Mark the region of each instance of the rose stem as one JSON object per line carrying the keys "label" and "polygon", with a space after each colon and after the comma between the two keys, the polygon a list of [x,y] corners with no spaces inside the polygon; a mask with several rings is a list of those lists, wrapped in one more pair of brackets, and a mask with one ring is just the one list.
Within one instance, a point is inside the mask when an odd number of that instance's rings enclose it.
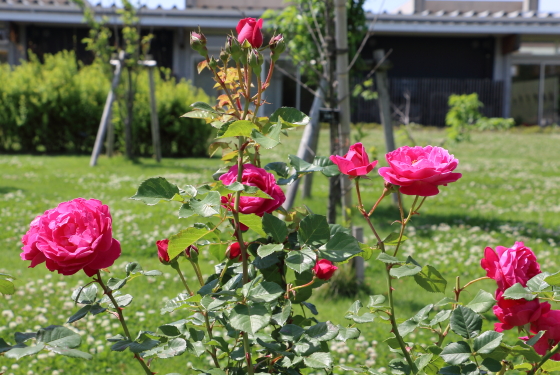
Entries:
{"label": "rose stem", "polygon": [[[194,294],[189,287],[185,278],[180,268],[178,260],[171,265],[177,272],[182,282],[188,293],[192,296]],[[213,339],[212,330],[207,314],[207,312],[203,310],[201,306],[198,304],[199,309],[201,314],[204,316],[205,320],[206,330],[207,330],[209,339],[211,340]],[[216,368],[220,368],[219,362],[217,358],[216,348],[212,345],[212,351],[208,353],[210,354],[216,367]],[[194,263],[193,266],[194,268]]]}
{"label": "rose stem", "polygon": [[402,242],[402,238],[407,224],[410,219],[411,218],[414,211],[414,207],[416,204],[419,197],[417,195],[412,205],[408,216],[405,221],[404,216],[401,192],[399,190],[397,193],[400,213],[401,217],[401,229],[399,234],[399,238],[393,255],[395,258],[397,254],[399,249]]}
{"label": "rose stem", "polygon": [[[226,94],[227,95],[232,107],[235,111],[236,116],[239,118],[240,114],[236,107],[233,99],[227,87],[224,82],[209,64],[210,61],[208,55],[206,58],[208,64],[208,68],[211,70],[214,75],[216,81],[219,83]],[[227,67],[226,69],[226,76],[227,74]]]}
{"label": "rose stem", "polygon": [[551,349],[546,355],[542,357],[541,361],[531,370],[526,374],[528,375],[534,375],[539,368],[550,358],[557,353],[560,349],[560,343],[559,343]]}
{"label": "rose stem", "polygon": [[[113,305],[118,315],[118,317],[126,337],[130,341],[134,341],[130,333],[123,314],[122,310],[119,306],[112,293],[112,290],[110,289],[103,283],[100,271],[98,269],[97,274],[97,278],[96,280],[100,285],[104,292],[109,298]],[[134,356],[138,361],[144,370],[147,375],[153,375],[156,374],[152,372],[143,359],[139,354],[135,353]]]}
{"label": "rose stem", "polygon": [[[411,357],[401,336],[398,331],[398,327],[396,321],[393,297],[392,278],[390,274],[390,264],[385,267],[387,281],[388,297],[390,309],[390,321],[392,326],[392,330],[398,342],[402,352],[409,366],[414,374],[418,372],[416,366]],[[378,245],[383,253],[385,253],[384,245],[376,231],[363,205],[359,185],[359,176],[355,181],[356,188],[359,206],[358,208],[368,223],[378,241]]]}

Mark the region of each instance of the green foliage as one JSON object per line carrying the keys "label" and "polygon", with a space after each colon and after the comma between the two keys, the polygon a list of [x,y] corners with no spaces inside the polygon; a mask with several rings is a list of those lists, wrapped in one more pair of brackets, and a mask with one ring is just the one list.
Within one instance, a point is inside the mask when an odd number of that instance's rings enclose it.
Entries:
{"label": "green foliage", "polygon": [[[64,51],[54,55],[46,54],[44,64],[35,56],[30,54],[30,60],[12,69],[7,63],[0,65],[0,115],[0,152],[91,153],[110,83],[103,71],[102,65],[81,66],[77,63],[73,52]],[[204,155],[211,130],[201,125],[201,120],[180,118],[182,114],[190,110],[189,105],[194,102],[209,99],[201,90],[193,88],[189,83],[171,78],[168,71],[163,70],[164,77],[155,76],[158,115],[161,132],[162,151],[164,156],[191,156]],[[148,82],[147,71],[139,75],[133,128],[137,155],[151,155],[152,144],[150,123]],[[123,125],[120,102],[116,102],[113,111],[116,133],[116,149],[124,151]]]}
{"label": "green foliage", "polygon": [[515,126],[515,120],[512,118],[490,118],[482,117],[478,119],[476,125],[478,130],[484,131],[485,130],[506,130],[511,128]]}
{"label": "green foliage", "polygon": [[470,139],[469,133],[474,124],[482,117],[478,109],[483,106],[483,103],[478,100],[478,95],[474,93],[467,95],[452,95],[449,97],[448,104],[450,108],[446,116],[446,120],[448,139],[455,142],[461,142]]}

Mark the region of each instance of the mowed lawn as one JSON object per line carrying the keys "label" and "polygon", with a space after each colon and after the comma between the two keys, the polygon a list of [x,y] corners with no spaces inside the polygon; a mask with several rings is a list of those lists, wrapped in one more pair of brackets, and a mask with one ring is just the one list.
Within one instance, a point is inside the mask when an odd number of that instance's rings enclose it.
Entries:
{"label": "mowed lawn", "polygon": [[[97,198],[110,207],[113,218],[114,237],[122,241],[123,255],[110,270],[115,277],[122,276],[126,262],[136,260],[146,269],[160,269],[164,276],[134,279],[123,291],[136,297],[125,311],[132,331],[155,330],[162,324],[182,319],[181,310],[169,315],[160,315],[159,311],[165,301],[183,290],[172,269],[158,264],[155,242],[187,227],[191,221],[177,219],[178,203],[166,203],[150,206],[129,199],[140,182],[148,177],[163,176],[180,186],[201,184],[211,180],[211,175],[221,164],[220,159],[166,159],[159,165],[149,158],[131,162],[118,157],[111,159],[101,158],[97,167],[89,168],[89,158],[84,156],[22,156],[2,155],[0,159],[0,270],[16,276],[16,296],[0,297],[0,337],[13,344],[14,332],[30,331],[52,324],[62,324],[77,310],[70,298],[73,288],[89,281],[83,272],[68,278],[49,272],[42,264],[31,270],[19,257],[21,237],[34,217],[59,203],[76,197]],[[521,240],[535,251],[544,271],[555,272],[560,269],[558,246],[560,239],[560,133],[549,129],[545,132],[517,129],[510,132],[473,133],[472,142],[446,146],[460,161],[457,171],[464,174],[461,180],[441,189],[439,196],[429,198],[407,229],[408,240],[403,247],[402,255],[413,255],[420,263],[433,265],[446,277],[448,284],[445,295],[426,293],[411,280],[402,279],[395,281],[397,318],[408,318],[425,305],[453,295],[452,290],[457,275],[463,283],[485,275],[479,264],[485,246],[510,245]],[[73,324],[83,335],[81,350],[95,354],[90,362],[45,354],[16,361],[0,357],[0,373],[4,369],[7,374],[138,374],[140,369],[129,354],[109,351],[105,338],[121,333],[118,321],[108,314],[101,314],[92,319],[86,318]],[[393,356],[382,341],[390,335],[390,326],[376,322],[358,326],[362,332],[360,339],[343,344],[332,344],[336,363],[361,364],[384,368]],[[330,320],[336,324],[350,324],[343,316],[355,299],[330,299],[327,291],[313,298],[321,321]],[[199,367],[211,367],[207,359],[186,353],[179,357],[153,361],[153,369],[159,373],[194,374],[188,363]],[[374,221],[383,235],[398,230],[398,211],[387,198],[375,213]],[[316,214],[326,214],[327,181],[323,175],[317,175],[314,180],[313,197],[303,202]],[[296,152],[302,130],[297,130],[263,158],[267,161],[287,161],[287,155]],[[384,293],[382,265],[375,261],[375,256],[366,263],[366,283],[372,295]],[[371,179],[362,183],[365,205],[371,207],[383,189],[382,179],[374,172]],[[379,128],[368,128],[363,142],[367,149],[375,148],[384,166],[383,135]],[[441,130],[416,131],[415,136],[420,144],[439,144],[445,135]],[[492,292],[496,287],[488,281],[473,286],[461,296],[466,302],[482,288]],[[429,331],[422,330],[406,336],[407,341],[430,342]],[[205,252],[200,256],[204,271],[209,274],[216,261]],[[323,130],[319,154],[328,155],[328,132]],[[192,284],[197,280],[186,263],[183,268]],[[366,226],[354,210],[354,225]],[[487,328],[494,323],[492,315],[487,313]],[[508,332],[508,340],[516,340],[515,332]],[[366,239],[373,245],[372,235],[366,231]],[[367,301],[367,293],[356,297]],[[412,201],[407,197],[404,204],[408,207]]]}

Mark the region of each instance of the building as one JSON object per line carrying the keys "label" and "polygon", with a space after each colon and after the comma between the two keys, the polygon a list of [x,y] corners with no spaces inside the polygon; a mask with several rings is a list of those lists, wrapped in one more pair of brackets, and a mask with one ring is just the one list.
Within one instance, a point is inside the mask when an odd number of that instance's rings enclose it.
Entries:
{"label": "building", "polygon": [[485,105],[483,112],[488,116],[514,117],[519,123],[544,125],[558,122],[560,69],[560,14],[538,12],[538,0],[500,1],[458,1],[412,0],[392,13],[370,15],[372,23],[369,29],[375,33],[364,50],[363,56],[370,59],[375,48],[393,52],[387,57],[393,65],[389,72],[392,100],[398,105],[403,105],[405,92],[411,93],[411,120],[425,124],[443,125],[449,94],[478,92]]}

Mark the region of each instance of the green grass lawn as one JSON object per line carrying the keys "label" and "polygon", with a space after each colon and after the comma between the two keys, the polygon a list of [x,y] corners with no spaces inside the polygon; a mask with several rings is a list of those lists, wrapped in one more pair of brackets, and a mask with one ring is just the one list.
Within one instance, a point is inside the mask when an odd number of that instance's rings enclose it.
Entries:
{"label": "green grass lawn", "polygon": [[[0,299],[0,336],[13,344],[13,333],[65,322],[77,309],[70,299],[71,289],[88,281],[83,273],[68,277],[51,273],[42,265],[30,270],[19,258],[20,240],[34,217],[59,203],[76,197],[97,198],[110,207],[113,218],[114,237],[122,241],[123,255],[111,269],[116,277],[123,274],[123,265],[135,259],[146,269],[158,269],[166,273],[161,277],[136,279],[124,290],[136,298],[125,311],[133,331],[154,330],[161,324],[181,319],[180,311],[170,316],[158,314],[163,302],[181,292],[181,286],[172,269],[158,264],[155,242],[188,227],[189,221],[177,218],[178,205],[165,203],[150,207],[130,199],[140,182],[148,177],[163,176],[180,186],[201,184],[208,181],[222,162],[218,159],[166,159],[159,165],[149,158],[132,162],[119,158],[101,158],[97,167],[89,168],[89,157],[4,156],[0,156],[0,272],[8,272],[16,277],[16,295]],[[412,255],[422,263],[435,265],[448,280],[446,295],[451,297],[455,276],[461,276],[462,283],[485,274],[478,265],[485,246],[509,245],[521,240],[535,251],[544,271],[556,272],[559,268],[557,245],[560,240],[560,134],[556,132],[537,133],[518,130],[506,133],[474,133],[471,142],[448,146],[460,161],[457,171],[463,173],[463,178],[447,187],[436,197],[429,198],[407,229],[408,241],[403,244],[402,255]],[[110,352],[104,338],[120,333],[118,321],[109,315],[98,315],[95,320],[85,319],[73,324],[83,335],[82,350],[94,353],[94,359],[88,362],[44,354],[15,361],[0,357],[0,372],[5,365],[6,374],[56,374],[138,374],[139,369],[129,353]],[[392,356],[382,341],[389,336],[390,327],[381,323],[360,326],[362,337],[345,345],[332,345],[336,363],[385,367]],[[435,303],[445,295],[426,293],[412,281],[402,279],[395,281],[397,317],[408,318],[427,303]],[[320,313],[318,319],[332,321],[336,324],[347,324],[343,316],[354,299],[330,299],[327,291],[312,298]],[[191,375],[186,363],[208,366],[207,360],[186,353],[181,356],[155,362],[152,368],[160,374],[174,372]],[[386,199],[376,212],[374,222],[384,236],[397,228],[398,210]],[[303,202],[316,214],[326,214],[327,178],[316,175],[312,197]],[[385,284],[381,265],[371,259],[366,264],[366,283],[372,294],[384,293]],[[301,131],[295,131],[283,144],[265,155],[265,161],[286,161],[288,154],[296,152]],[[362,183],[365,205],[371,207],[383,188],[382,179],[372,172],[372,179]],[[367,149],[374,147],[383,155],[383,133],[373,127],[362,141]],[[420,144],[439,144],[444,135],[441,131],[427,130],[414,134]],[[494,284],[476,284],[461,297],[468,301],[481,287],[493,292]],[[428,342],[428,332],[422,331],[406,336],[408,341]],[[203,271],[209,273],[214,265],[208,254],[202,253]],[[321,137],[319,154],[327,155],[328,135],[325,130]],[[365,226],[356,210],[352,213],[354,224]],[[190,282],[195,283],[196,277],[184,264]],[[373,245],[372,235],[366,231],[366,239]],[[516,335],[509,331],[508,336],[513,341]],[[494,322],[489,314],[488,326]],[[412,204],[407,196],[405,206]],[[367,294],[358,297],[367,300]]]}

